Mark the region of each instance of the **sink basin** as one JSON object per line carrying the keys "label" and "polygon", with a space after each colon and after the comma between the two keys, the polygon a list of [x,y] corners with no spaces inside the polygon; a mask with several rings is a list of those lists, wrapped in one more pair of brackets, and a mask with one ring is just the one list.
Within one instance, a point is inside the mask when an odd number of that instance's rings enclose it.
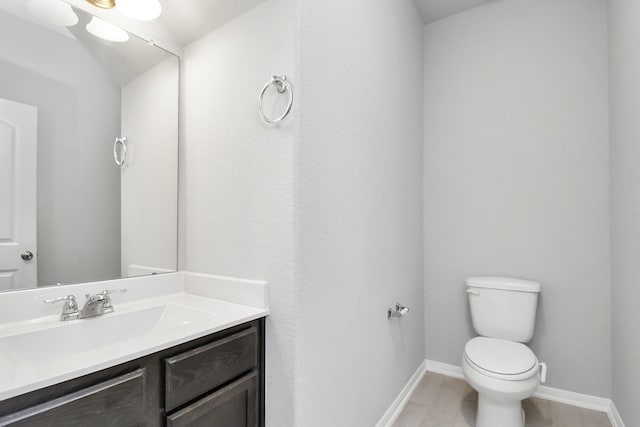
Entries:
{"label": "sink basin", "polygon": [[93,318],[57,323],[53,326],[0,337],[0,351],[13,362],[51,362],[57,359],[66,358],[73,354],[97,351],[107,351],[107,348],[115,345],[122,346],[128,342],[157,334],[170,334],[178,330],[184,330],[214,320],[215,314],[174,304],[167,304],[121,313],[117,312]]}

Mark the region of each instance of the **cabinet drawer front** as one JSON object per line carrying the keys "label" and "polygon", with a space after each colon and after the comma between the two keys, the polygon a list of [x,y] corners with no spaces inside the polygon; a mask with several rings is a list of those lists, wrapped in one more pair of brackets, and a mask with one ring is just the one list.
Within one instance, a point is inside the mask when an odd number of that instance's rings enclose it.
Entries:
{"label": "cabinet drawer front", "polygon": [[113,426],[123,427],[144,426],[144,394],[145,390],[144,381],[145,369],[139,369],[132,372],[33,407],[0,418],[0,426],[25,427],[60,427],[81,426],[102,427]]}
{"label": "cabinet drawer front", "polygon": [[170,416],[166,420],[167,427],[257,427],[257,375],[255,371],[247,375]]}
{"label": "cabinet drawer front", "polygon": [[165,408],[166,412],[170,412],[176,408],[205,394],[217,387],[257,367],[258,363],[258,334],[255,326],[248,329],[209,344],[181,354],[174,357],[165,359],[165,377],[166,381]]}

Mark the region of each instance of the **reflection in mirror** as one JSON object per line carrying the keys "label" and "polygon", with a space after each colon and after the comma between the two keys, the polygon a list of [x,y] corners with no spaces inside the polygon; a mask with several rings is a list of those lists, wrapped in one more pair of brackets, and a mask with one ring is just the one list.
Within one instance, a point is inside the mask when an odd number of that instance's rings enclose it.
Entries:
{"label": "reflection in mirror", "polygon": [[24,289],[47,285],[95,281],[177,270],[177,177],[179,62],[177,57],[133,35],[123,42],[106,41],[88,32],[93,16],[56,0],[68,8],[67,20],[60,26],[38,20],[43,17],[34,8],[39,2],[20,0],[3,0],[0,4],[0,40],[9,41],[0,43],[0,290]]}

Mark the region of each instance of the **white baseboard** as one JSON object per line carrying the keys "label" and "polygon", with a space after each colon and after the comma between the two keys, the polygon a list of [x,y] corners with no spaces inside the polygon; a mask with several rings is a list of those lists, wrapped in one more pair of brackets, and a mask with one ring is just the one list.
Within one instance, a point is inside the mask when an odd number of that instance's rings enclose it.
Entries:
{"label": "white baseboard", "polygon": [[464,379],[464,376],[462,372],[462,368],[459,366],[448,364],[427,359],[425,360],[426,370],[427,371],[451,377],[455,378]]}
{"label": "white baseboard", "polygon": [[611,406],[612,402],[610,399],[593,396],[540,385],[534,396],[543,399],[570,405],[582,408],[604,412],[608,412]]}
{"label": "white baseboard", "polygon": [[390,427],[396,420],[404,408],[410,397],[426,370],[426,361],[423,361],[412,376],[407,383],[376,425],[376,427]]}
{"label": "white baseboard", "polygon": [[[606,412],[611,422],[613,427],[625,427],[624,423],[614,404],[610,399],[578,393],[541,385],[533,396],[548,400],[571,405],[582,408]],[[376,427],[390,426],[400,414],[422,374],[426,371],[461,379],[465,379],[461,368],[462,367],[426,359],[416,373],[415,373],[380,421]]]}

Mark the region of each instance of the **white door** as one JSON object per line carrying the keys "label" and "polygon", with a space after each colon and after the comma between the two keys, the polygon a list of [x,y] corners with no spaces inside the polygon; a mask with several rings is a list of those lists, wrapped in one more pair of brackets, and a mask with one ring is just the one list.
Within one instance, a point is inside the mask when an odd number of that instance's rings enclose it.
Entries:
{"label": "white door", "polygon": [[37,144],[37,108],[0,98],[0,290],[32,288],[37,286],[36,208],[36,166]]}

